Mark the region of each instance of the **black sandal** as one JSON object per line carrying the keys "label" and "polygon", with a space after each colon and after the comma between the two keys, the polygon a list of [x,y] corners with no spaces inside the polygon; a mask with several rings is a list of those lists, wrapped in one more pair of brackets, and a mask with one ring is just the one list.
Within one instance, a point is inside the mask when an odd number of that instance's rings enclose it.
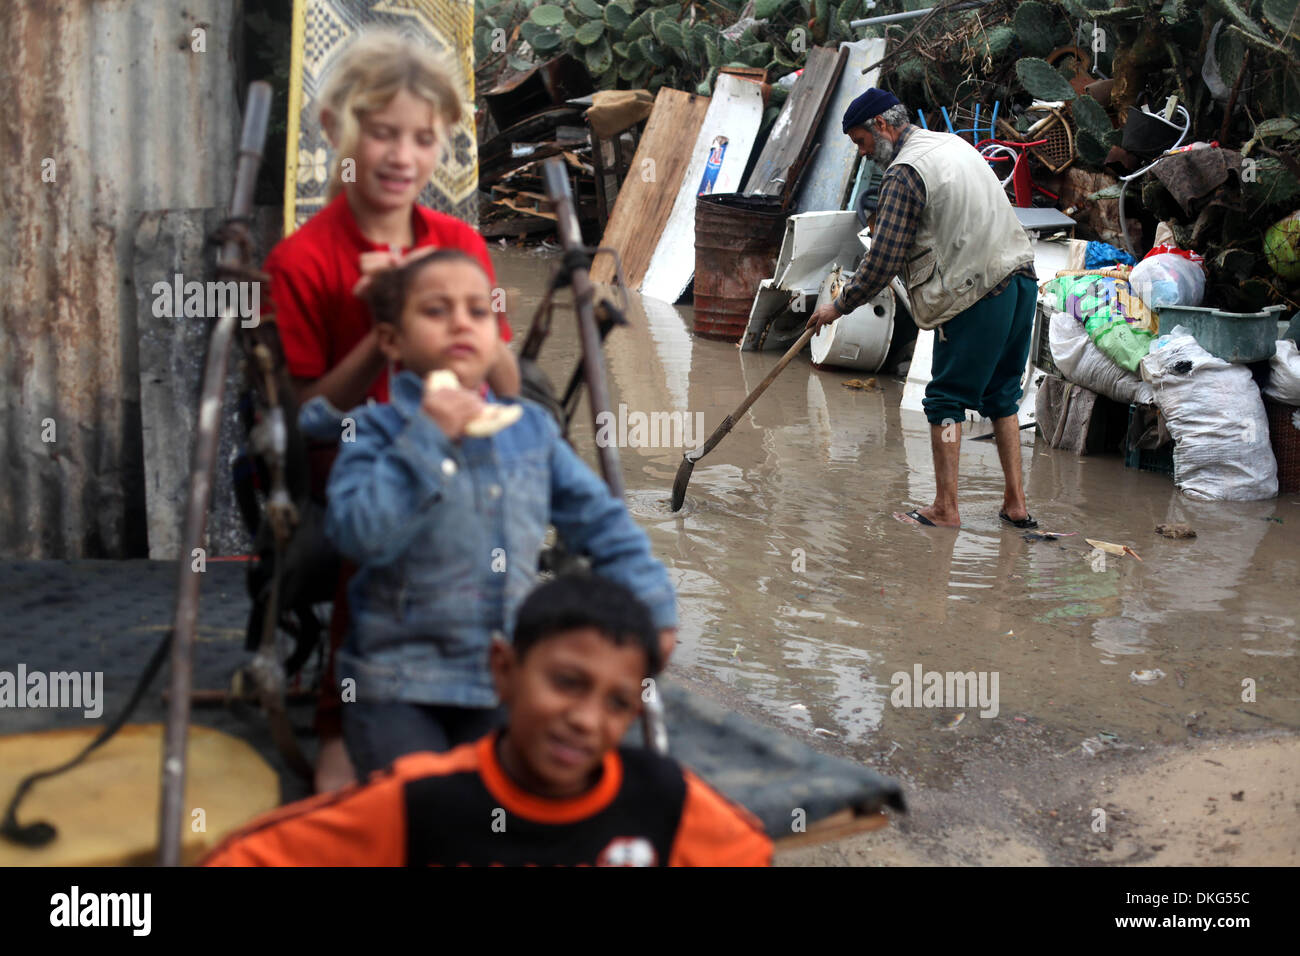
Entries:
{"label": "black sandal", "polygon": [[1037,521],[1031,516],[1027,516],[1022,519],[1011,519],[1004,510],[999,512],[999,518],[1003,521],[1018,529],[1036,529],[1038,525]]}

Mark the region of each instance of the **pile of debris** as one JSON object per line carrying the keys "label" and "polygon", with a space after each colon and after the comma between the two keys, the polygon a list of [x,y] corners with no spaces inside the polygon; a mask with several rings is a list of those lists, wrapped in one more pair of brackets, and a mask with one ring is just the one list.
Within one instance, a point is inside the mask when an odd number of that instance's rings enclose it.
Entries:
{"label": "pile of debris", "polygon": [[[925,15],[885,27],[891,43],[882,81],[935,128],[964,130],[971,140],[1049,138],[1045,147],[1030,151],[1030,171],[1039,204],[1055,203],[1080,220],[1079,237],[1114,243],[1140,258],[1152,247],[1158,223],[1168,222],[1176,245],[1203,255],[1208,276],[1204,305],[1250,313],[1274,303],[1300,309],[1300,224],[1267,231],[1300,206],[1300,9],[1296,0],[1212,0],[1206,4],[1167,0],[1135,0],[1111,7],[1100,0],[995,0],[978,4],[941,4]],[[1205,147],[1150,165],[1174,145]]]}

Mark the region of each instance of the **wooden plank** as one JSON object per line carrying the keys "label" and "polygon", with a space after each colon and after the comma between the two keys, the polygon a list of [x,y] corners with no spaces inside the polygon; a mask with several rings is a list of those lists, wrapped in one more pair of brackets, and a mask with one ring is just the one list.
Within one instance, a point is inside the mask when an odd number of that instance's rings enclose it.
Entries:
{"label": "wooden plank", "polygon": [[811,844],[827,843],[860,833],[872,831],[887,826],[889,822],[887,815],[882,812],[858,815],[851,809],[846,809],[814,823],[806,832],[793,834],[775,841],[775,849],[779,852]]}
{"label": "wooden plank", "polygon": [[[621,188],[600,245],[616,248],[622,258],[625,279],[633,289],[640,286],[660,237],[668,221],[691,156],[681,144],[695,142],[709,106],[709,98],[663,87],[659,92],[626,178]],[[601,256],[596,259],[590,274],[594,282],[610,282],[616,275],[611,257]]]}
{"label": "wooden plank", "polygon": [[835,51],[824,47],[815,47],[808,55],[806,67],[794,86],[775,122],[762,152],[744,188],[746,195],[788,195],[792,168],[797,172],[797,167],[808,153],[820,126],[827,102],[838,81],[848,54],[846,50]]}
{"label": "wooden plank", "polygon": [[555,221],[526,214],[499,220],[495,219],[485,220],[480,228],[480,234],[486,239],[527,235],[544,232],[554,232],[556,228]]}
{"label": "wooden plank", "polygon": [[[690,161],[667,222],[639,290],[645,294],[673,304],[680,299],[690,282],[695,268],[695,211],[698,194],[736,192],[761,125],[763,109],[761,85],[724,72],[718,76],[711,102],[689,155]],[[721,151],[721,164],[712,183],[704,182],[710,155],[715,150]]]}
{"label": "wooden plank", "polygon": [[878,68],[865,75],[861,70],[883,59],[886,47],[885,39],[871,38],[840,45],[849,52],[838,82],[825,110],[817,137],[820,147],[803,179],[803,184],[796,200],[796,212],[835,211],[845,209],[853,197],[849,195],[857,163],[857,146],[842,132],[842,118],[852,101],[869,87],[875,86],[879,78]]}

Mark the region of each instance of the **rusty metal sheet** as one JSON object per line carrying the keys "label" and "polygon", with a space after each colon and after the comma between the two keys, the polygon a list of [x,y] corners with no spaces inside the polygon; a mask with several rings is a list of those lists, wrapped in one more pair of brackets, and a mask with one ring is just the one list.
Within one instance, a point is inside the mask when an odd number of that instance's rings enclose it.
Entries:
{"label": "rusty metal sheet", "polygon": [[226,203],[239,121],[235,78],[238,5],[216,0],[166,4],[149,0],[4,4],[0,37],[0,155],[9,174],[0,215],[0,272],[6,279],[0,306],[0,557],[43,558],[120,557],[145,553],[145,497],[137,340],[137,295],[131,271],[136,223],[144,210],[214,207]]}

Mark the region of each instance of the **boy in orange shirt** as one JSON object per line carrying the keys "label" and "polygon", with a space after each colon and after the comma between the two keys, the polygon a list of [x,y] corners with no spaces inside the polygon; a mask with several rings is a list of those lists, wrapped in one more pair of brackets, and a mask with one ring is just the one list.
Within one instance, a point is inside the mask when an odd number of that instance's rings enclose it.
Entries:
{"label": "boy in orange shirt", "polygon": [[620,584],[590,576],[571,575],[540,585],[521,606],[513,646],[498,641],[491,649],[491,667],[498,694],[509,712],[508,727],[443,754],[421,753],[403,757],[363,785],[316,797],[275,811],[225,840],[204,862],[210,866],[350,865],[373,866],[502,865],[716,866],[770,865],[773,845],[753,817],[666,756],[618,745],[640,711],[646,678],[660,668],[660,641],[646,608]]}

